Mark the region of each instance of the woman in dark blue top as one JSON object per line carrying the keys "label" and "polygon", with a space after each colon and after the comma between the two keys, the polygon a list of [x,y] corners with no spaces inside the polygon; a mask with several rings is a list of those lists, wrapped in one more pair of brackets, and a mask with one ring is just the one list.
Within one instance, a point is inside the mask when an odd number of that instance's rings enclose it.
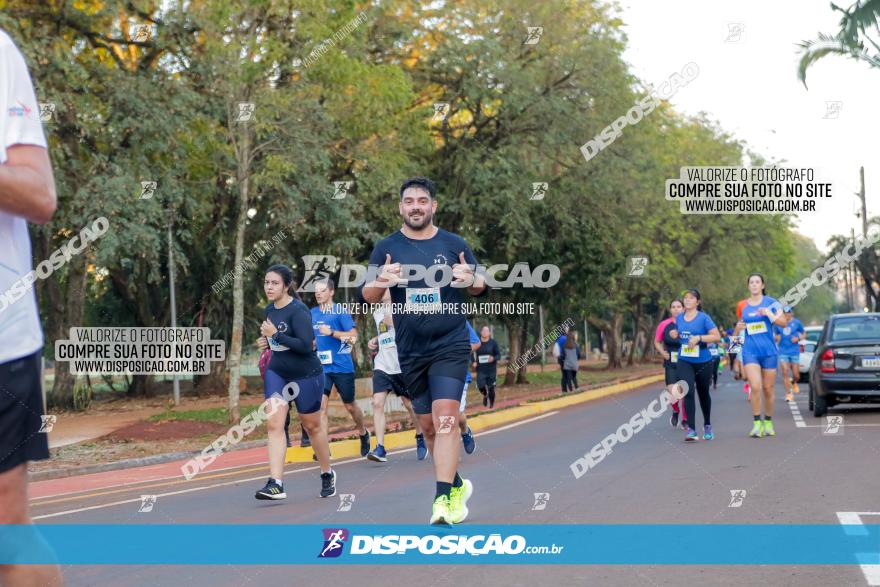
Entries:
{"label": "woman in dark blue top", "polygon": [[687,426],[686,441],[697,441],[695,406],[695,392],[699,397],[704,423],[703,440],[710,440],[714,438],[711,426],[711,405],[710,388],[714,362],[706,344],[720,341],[720,334],[713,320],[702,311],[700,292],[694,288],[684,292],[682,299],[685,311],[676,317],[676,330],[670,333],[680,341],[679,358],[677,365],[677,376],[687,384],[687,394],[684,398]]}
{"label": "woman in dark blue top", "polygon": [[335,472],[331,469],[327,433],[320,411],[324,385],[322,367],[315,350],[311,315],[307,306],[289,293],[294,280],[290,267],[278,264],[269,268],[265,274],[264,291],[270,303],[265,309],[265,318],[260,331],[273,352],[264,378],[264,398],[271,404],[270,415],[267,423],[270,478],[264,487],[256,493],[255,498],[274,500],[286,498],[282,478],[287,446],[285,435],[285,420],[288,414],[289,402],[295,403],[304,428],[309,435],[320,466],[322,486],[320,497],[329,497],[336,494]]}

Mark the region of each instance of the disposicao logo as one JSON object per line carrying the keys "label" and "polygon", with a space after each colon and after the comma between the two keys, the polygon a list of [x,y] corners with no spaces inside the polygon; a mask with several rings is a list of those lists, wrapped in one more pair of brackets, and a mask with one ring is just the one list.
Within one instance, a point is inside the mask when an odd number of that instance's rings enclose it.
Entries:
{"label": "disposicao logo", "polygon": [[317,558],[333,558],[338,557],[342,554],[344,545],[349,536],[349,530],[342,528],[336,528],[326,529],[322,530],[324,536],[323,547]]}

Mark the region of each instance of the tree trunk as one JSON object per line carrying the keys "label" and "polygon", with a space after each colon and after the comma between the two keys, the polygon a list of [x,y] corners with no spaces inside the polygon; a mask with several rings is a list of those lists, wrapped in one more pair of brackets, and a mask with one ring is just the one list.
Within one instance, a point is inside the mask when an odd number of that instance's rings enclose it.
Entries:
{"label": "tree trunk", "polygon": [[[521,384],[528,384],[527,375],[528,363],[525,363],[517,370],[516,383]],[[520,346],[521,352],[525,352],[529,350],[528,341],[528,328],[526,324],[521,328],[520,339],[521,339]]]}
{"label": "tree trunk", "polygon": [[225,375],[226,367],[223,361],[212,361],[210,365],[210,372],[206,375],[194,375],[194,389],[199,395],[206,394],[222,394],[225,381]]}
{"label": "tree trunk", "polygon": [[610,328],[605,331],[606,337],[606,352],[608,356],[608,369],[620,368],[622,365],[620,344],[622,337],[623,315],[618,312],[613,314],[610,324]]}
{"label": "tree trunk", "polygon": [[640,325],[642,309],[640,300],[636,305],[636,312],[634,316],[633,327],[633,335],[632,344],[629,350],[629,355],[627,361],[627,366],[631,366],[634,364],[635,352],[638,345],[638,336],[640,332]]}
{"label": "tree trunk", "polygon": [[[58,314],[62,319],[55,333],[56,337],[67,339],[69,335],[69,328],[73,326],[79,326],[83,324],[84,306],[88,276],[86,270],[88,259],[87,252],[72,259],[69,265],[68,282],[66,296],[67,302],[62,313]],[[70,361],[55,361],[55,377],[49,403],[54,407],[69,409],[74,409],[74,388],[76,376],[70,373]]]}
{"label": "tree trunk", "polygon": [[[229,380],[228,393],[228,422],[233,423],[239,421],[240,374],[243,330],[243,271],[234,271],[233,290],[233,321],[231,333],[230,350],[228,357]],[[251,157],[250,148],[250,128],[245,128],[241,134],[242,140],[237,154],[238,162],[237,176],[239,189],[239,208],[236,228],[234,262],[234,268],[239,267],[243,259],[245,235],[249,194],[248,190],[249,186],[248,165]]]}
{"label": "tree trunk", "polygon": [[504,385],[511,385],[516,382],[517,374],[517,370],[510,367],[520,358],[521,352],[520,344],[521,340],[519,323],[506,317],[502,319],[507,329],[509,345],[509,357],[508,368],[505,373]]}

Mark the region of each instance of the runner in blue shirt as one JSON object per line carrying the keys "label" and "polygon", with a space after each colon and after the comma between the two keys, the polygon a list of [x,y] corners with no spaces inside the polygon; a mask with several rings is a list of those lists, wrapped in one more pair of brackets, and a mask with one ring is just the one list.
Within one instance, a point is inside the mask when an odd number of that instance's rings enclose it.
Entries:
{"label": "runner in blue shirt", "polygon": [[695,395],[699,396],[700,406],[704,422],[703,440],[712,440],[714,436],[711,425],[711,404],[710,389],[712,373],[715,368],[714,361],[707,345],[720,341],[720,334],[714,322],[708,314],[702,312],[701,297],[698,289],[688,289],[682,295],[684,311],[675,317],[675,329],[668,334],[680,341],[679,356],[676,371],[677,377],[687,383],[687,392],[684,398],[687,427],[686,441],[692,442],[697,440],[695,406]]}
{"label": "runner in blue shirt", "polygon": [[349,313],[345,312],[340,304],[334,303],[335,283],[330,277],[316,282],[314,288],[314,295],[318,305],[310,309],[317,348],[317,354],[324,370],[324,399],[322,403],[322,413],[326,423],[327,417],[327,404],[334,385],[346,409],[351,416],[359,433],[361,456],[366,456],[370,450],[370,433],[366,427],[362,410],[355,401],[355,386],[354,365],[351,353],[357,334],[354,321]]}
{"label": "runner in blue shirt", "polygon": [[799,371],[800,341],[805,338],[805,330],[800,320],[794,317],[790,305],[783,308],[788,324],[784,327],[774,324],[773,329],[774,337],[777,343],[779,352],[779,360],[783,375],[783,382],[786,393],[786,401],[793,401],[792,391],[799,394],[798,383],[800,375]]}
{"label": "runner in blue shirt", "polygon": [[[369,259],[371,270],[379,270],[379,276],[362,288],[361,295],[367,303],[380,303],[385,289],[391,288],[392,301],[404,310],[393,314],[400,364],[434,462],[436,490],[430,523],[447,525],[462,522],[468,515],[466,503],[473,490],[472,483],[458,475],[459,443],[454,432],[471,351],[462,294],[465,289],[474,297],[486,292],[485,278],[476,272],[476,258],[462,237],[436,227],[432,221],[437,209],[436,185],[425,177],[407,179],[400,188],[399,211],[404,222],[401,229],[377,243]],[[413,269],[424,269],[424,274],[420,276]]]}
{"label": "runner in blue shirt", "polygon": [[[754,273],[748,277],[748,286],[750,294],[742,308],[742,315],[735,328],[735,335],[744,334],[745,338],[740,355],[743,366],[751,391],[750,395],[753,417],[753,427],[749,435],[751,437],[776,436],[772,420],[774,395],[774,386],[778,361],[778,351],[773,337],[772,328],[774,324],[785,327],[787,320],[778,301],[766,294],[764,277],[760,274]],[[761,419],[761,408],[763,398],[764,419]]]}

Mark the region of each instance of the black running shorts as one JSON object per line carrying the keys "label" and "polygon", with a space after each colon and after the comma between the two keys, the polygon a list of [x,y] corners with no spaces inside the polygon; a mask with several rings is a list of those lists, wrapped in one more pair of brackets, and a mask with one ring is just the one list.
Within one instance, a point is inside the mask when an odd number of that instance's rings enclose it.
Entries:
{"label": "black running shorts", "polygon": [[40,351],[29,356],[0,364],[0,474],[28,461],[40,460],[49,458],[47,426],[52,422],[48,419],[44,426],[44,414],[41,388]]}
{"label": "black running shorts", "polygon": [[407,389],[412,400],[414,411],[418,414],[431,414],[433,401],[445,399],[460,401],[469,366],[470,346],[465,346],[447,348],[431,355],[423,356],[404,355],[399,358]]}

